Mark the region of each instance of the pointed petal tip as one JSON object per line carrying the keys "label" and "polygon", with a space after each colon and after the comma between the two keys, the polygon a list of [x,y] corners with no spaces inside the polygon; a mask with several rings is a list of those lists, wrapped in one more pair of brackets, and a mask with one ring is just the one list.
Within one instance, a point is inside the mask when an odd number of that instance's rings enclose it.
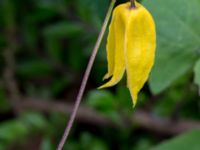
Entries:
{"label": "pointed petal tip", "polygon": [[103,78],[102,80],[104,81],[105,80],[111,77],[111,76],[108,72]]}
{"label": "pointed petal tip", "polygon": [[135,110],[136,102],[133,102],[132,106],[133,110],[134,108]]}
{"label": "pointed petal tip", "polygon": [[133,94],[131,92],[132,104],[133,102],[133,107],[134,109],[137,103],[137,98],[138,100],[137,94]]}
{"label": "pointed petal tip", "polygon": [[105,88],[112,86],[107,83],[106,83],[101,86],[97,88],[99,90]]}
{"label": "pointed petal tip", "polygon": [[98,89],[99,90],[100,90],[104,87],[101,86],[96,88]]}

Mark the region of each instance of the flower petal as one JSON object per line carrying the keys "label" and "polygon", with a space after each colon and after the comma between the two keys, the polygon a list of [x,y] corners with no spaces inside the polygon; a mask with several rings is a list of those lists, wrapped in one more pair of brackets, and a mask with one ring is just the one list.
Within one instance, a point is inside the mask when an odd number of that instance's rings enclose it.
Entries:
{"label": "flower petal", "polygon": [[116,8],[115,9],[115,19],[113,23],[114,25],[113,29],[115,34],[114,33],[115,37],[115,45],[114,62],[113,75],[110,81],[109,81],[105,84],[100,87],[99,88],[99,89],[109,87],[114,85],[118,83],[121,79],[125,71],[125,64],[124,55],[125,43],[124,39],[125,33],[125,25],[121,15],[123,11],[124,7],[121,6],[121,5]]}
{"label": "flower petal", "polygon": [[133,103],[133,105],[136,105],[138,92],[140,91],[144,84],[147,80],[152,67],[154,62],[156,43],[156,38],[155,25],[152,17],[148,11],[141,5],[137,5],[139,6],[137,8],[130,11],[128,24],[126,30],[126,41],[125,58],[127,73],[127,80],[129,89],[132,97]]}
{"label": "flower petal", "polygon": [[115,50],[115,33],[114,28],[115,16],[115,12],[114,10],[110,26],[109,27],[109,31],[107,41],[106,50],[107,54],[108,70],[107,74],[103,77],[103,80],[107,79],[113,75],[114,70],[114,66]]}

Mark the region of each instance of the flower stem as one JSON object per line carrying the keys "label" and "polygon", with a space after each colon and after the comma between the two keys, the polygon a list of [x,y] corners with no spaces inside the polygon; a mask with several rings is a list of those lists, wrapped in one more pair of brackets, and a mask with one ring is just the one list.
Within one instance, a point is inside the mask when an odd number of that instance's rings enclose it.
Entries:
{"label": "flower stem", "polygon": [[130,8],[135,8],[136,7],[135,2],[135,0],[130,0],[130,4],[131,2]]}
{"label": "flower stem", "polygon": [[76,100],[73,110],[68,123],[66,127],[63,135],[61,139],[57,148],[57,150],[62,150],[66,140],[67,140],[67,138],[71,129],[77,113],[80,103],[82,99],[89,76],[95,59],[97,53],[102,40],[110,18],[114,5],[116,1],[117,0],[112,0],[111,2],[108,10],[103,24],[100,32],[96,43],[93,50],[89,61],[83,78],[78,94]]}

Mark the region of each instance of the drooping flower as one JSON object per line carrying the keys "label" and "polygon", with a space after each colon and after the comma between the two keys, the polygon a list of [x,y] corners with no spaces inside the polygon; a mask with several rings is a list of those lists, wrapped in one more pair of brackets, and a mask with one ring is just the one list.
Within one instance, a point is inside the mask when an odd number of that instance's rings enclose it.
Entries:
{"label": "drooping flower", "polygon": [[116,7],[113,12],[112,19],[111,23],[109,27],[109,32],[107,40],[107,45],[106,47],[107,51],[108,71],[104,78],[105,79],[112,78],[98,89],[109,87],[114,85],[118,83],[122,78],[125,71],[127,72],[127,84],[132,97],[133,105],[135,106],[139,92],[147,80],[152,67],[154,63],[155,52],[156,46],[156,34],[154,21],[150,13],[140,4],[136,1],[136,7],[130,7],[130,2],[127,2]]}

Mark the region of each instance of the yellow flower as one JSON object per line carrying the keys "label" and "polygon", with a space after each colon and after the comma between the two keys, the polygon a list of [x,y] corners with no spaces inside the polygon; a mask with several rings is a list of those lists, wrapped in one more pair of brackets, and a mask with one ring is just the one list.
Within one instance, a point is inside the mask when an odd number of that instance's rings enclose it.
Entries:
{"label": "yellow flower", "polygon": [[130,91],[133,102],[133,106],[135,106],[137,99],[138,93],[141,89],[147,80],[152,67],[154,63],[154,59],[156,46],[156,34],[154,21],[150,13],[140,4],[136,2],[136,8],[130,8],[130,2],[117,6],[114,10],[111,23],[109,28],[109,32],[107,40],[107,53],[108,69],[108,73],[104,76],[104,80],[112,77],[109,81],[100,87],[98,89],[109,87],[114,85],[118,83],[122,77],[126,69],[127,75],[127,84]]}

